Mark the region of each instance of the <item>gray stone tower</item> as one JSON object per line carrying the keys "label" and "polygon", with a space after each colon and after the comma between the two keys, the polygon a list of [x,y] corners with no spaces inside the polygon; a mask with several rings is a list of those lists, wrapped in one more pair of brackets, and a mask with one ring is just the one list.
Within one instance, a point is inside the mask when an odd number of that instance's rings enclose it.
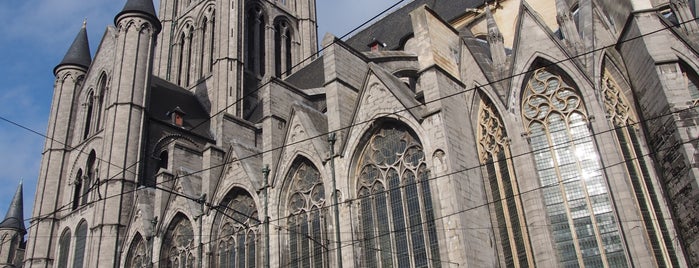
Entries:
{"label": "gray stone tower", "polygon": [[[92,242],[99,245],[91,251],[90,266],[99,267],[112,265],[118,262],[119,248],[123,230],[128,223],[127,215],[133,201],[130,194],[135,188],[141,178],[141,155],[144,136],[148,95],[151,78],[153,57],[157,36],[161,29],[161,25],[156,15],[152,0],[129,0],[121,11],[114,19],[117,32],[114,53],[116,60],[112,72],[111,89],[108,93],[104,119],[104,150],[100,159],[108,162],[99,170],[103,180],[100,184],[99,191],[109,197],[95,205],[100,206],[94,216],[92,235]],[[122,196],[117,198],[112,196]]]}
{"label": "gray stone tower", "polygon": [[4,219],[0,224],[0,251],[0,266],[5,267],[21,267],[24,253],[24,249],[25,243],[23,238],[26,233],[26,229],[24,225],[23,208],[23,195],[22,184],[20,183],[9,207],[6,215]]}
{"label": "gray stone tower", "polygon": [[75,101],[77,92],[83,84],[83,80],[92,61],[87,36],[85,23],[79,32],[62,61],[54,69],[55,80],[51,111],[47,128],[47,136],[53,139],[46,139],[38,181],[37,192],[34,202],[32,235],[27,242],[27,255],[32,257],[26,260],[29,266],[36,265],[37,267],[50,266],[53,261],[51,256],[56,245],[45,240],[45,237],[57,236],[58,224],[53,218],[55,212],[62,210],[60,198],[71,192],[66,187],[68,178],[60,175],[66,172],[69,153],[67,149],[71,147],[72,134],[76,124],[73,110],[78,109],[78,105]]}
{"label": "gray stone tower", "polygon": [[[230,114],[248,119],[254,117],[259,100],[255,93],[257,88],[274,77],[283,78],[311,61],[306,58],[313,57],[317,50],[315,0],[285,1],[262,0],[254,1],[215,1],[161,0],[159,13],[163,26],[163,32],[159,35],[154,74],[184,88],[194,91],[212,115],[224,111]],[[218,139],[222,135],[216,124],[211,125]],[[247,97],[242,101],[237,101],[243,96]],[[213,122],[221,122],[218,118]]]}

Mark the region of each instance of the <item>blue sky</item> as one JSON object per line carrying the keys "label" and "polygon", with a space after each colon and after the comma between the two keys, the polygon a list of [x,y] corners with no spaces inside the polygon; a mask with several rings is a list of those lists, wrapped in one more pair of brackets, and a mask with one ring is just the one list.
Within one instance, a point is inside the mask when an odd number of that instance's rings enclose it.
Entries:
{"label": "blue sky", "polygon": [[[113,24],[114,17],[122,8],[126,0],[26,0],[22,1],[0,1],[0,63],[0,116],[17,123],[23,127],[0,121],[0,186],[0,218],[4,216],[13,195],[21,179],[24,183],[24,219],[30,218],[44,141],[44,137],[31,132],[45,134],[50,104],[53,93],[53,69],[61,60],[82,25],[83,19],[87,19],[87,28],[91,50],[94,54],[106,27]],[[319,40],[328,32],[338,36],[342,36],[376,14],[400,1],[398,0],[317,0],[318,28]],[[155,0],[157,9],[159,0]]]}

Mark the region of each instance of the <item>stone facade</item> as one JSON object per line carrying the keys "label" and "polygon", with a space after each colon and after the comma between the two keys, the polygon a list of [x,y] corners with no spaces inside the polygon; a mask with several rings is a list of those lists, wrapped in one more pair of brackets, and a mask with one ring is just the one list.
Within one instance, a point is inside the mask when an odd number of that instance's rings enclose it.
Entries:
{"label": "stone facade", "polygon": [[327,34],[320,43],[325,49],[317,56],[315,0],[191,1],[161,0],[157,17],[151,0],[128,0],[91,59],[82,28],[63,61],[55,68],[56,82],[46,141],[24,261],[26,267],[287,267],[696,267],[699,263],[699,189],[696,159],[698,142],[699,56],[693,1],[563,1],[412,1],[344,41]]}

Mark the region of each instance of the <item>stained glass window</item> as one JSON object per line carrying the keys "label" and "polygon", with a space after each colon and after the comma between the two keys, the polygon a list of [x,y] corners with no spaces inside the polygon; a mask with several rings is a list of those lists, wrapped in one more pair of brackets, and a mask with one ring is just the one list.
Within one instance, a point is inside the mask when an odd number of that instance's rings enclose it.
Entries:
{"label": "stained glass window", "polygon": [[361,263],[363,267],[441,267],[431,192],[428,180],[429,176],[422,147],[416,136],[400,125],[388,124],[374,133],[369,139],[360,156],[358,163],[358,195],[360,210],[360,244],[362,251]]}
{"label": "stained glass window", "polygon": [[513,172],[511,157],[507,135],[500,116],[492,102],[483,94],[478,119],[478,147],[481,164],[485,167],[486,185],[490,191],[489,199],[494,216],[493,222],[496,232],[499,236],[504,260],[505,267],[528,267],[533,266],[530,244],[524,223],[523,210],[516,179]]}
{"label": "stained glass window", "polygon": [[218,247],[216,261],[217,267],[226,268],[248,268],[256,267],[258,262],[259,230],[260,222],[258,218],[258,212],[253,199],[248,193],[241,190],[234,190],[222,203],[221,210],[218,215],[219,219],[219,225],[218,234],[216,242]]}
{"label": "stained glass window", "polygon": [[133,240],[129,249],[125,262],[125,268],[145,268],[149,267],[149,260],[147,254],[146,247],[144,241],[138,233]]}
{"label": "stained glass window", "polygon": [[676,258],[670,257],[676,254],[672,245],[671,241],[658,198],[650,176],[650,171],[643,157],[644,153],[637,132],[639,127],[637,119],[619,86],[609,71],[605,71],[603,75],[602,88],[605,109],[609,119],[613,125],[617,140],[624,157],[626,167],[632,187],[632,191],[639,206],[643,223],[647,233],[656,262],[659,267],[680,266]]}
{"label": "stained glass window", "polygon": [[290,184],[287,200],[288,249],[285,254],[289,267],[328,267],[326,217],[326,199],[324,189],[324,185],[319,172],[308,160],[302,159],[296,163],[290,172],[288,180]]}
{"label": "stained glass window", "polygon": [[165,263],[165,267],[169,268],[186,267],[192,267],[197,264],[193,253],[196,252],[196,246],[192,226],[188,218],[181,214],[178,214],[173,220],[168,229],[164,237],[161,252],[161,256],[160,260]]}
{"label": "stained glass window", "polygon": [[524,90],[522,102],[522,111],[525,127],[528,133],[551,230],[560,265],[564,267],[627,267],[625,253],[600,160],[588,124],[588,118],[579,92],[570,86],[559,76],[545,69],[539,69],[534,72]]}

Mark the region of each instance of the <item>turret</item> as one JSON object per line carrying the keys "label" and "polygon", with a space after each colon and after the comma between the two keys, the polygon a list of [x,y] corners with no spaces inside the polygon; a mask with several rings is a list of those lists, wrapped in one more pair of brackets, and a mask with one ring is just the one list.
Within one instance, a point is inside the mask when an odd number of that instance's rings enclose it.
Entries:
{"label": "turret", "polygon": [[572,51],[574,55],[576,55],[583,52],[583,43],[576,26],[575,22],[571,13],[570,8],[566,1],[567,0],[556,0],[557,20],[561,32],[565,41],[568,46]]}
{"label": "turret", "polygon": [[0,224],[0,242],[2,245],[0,248],[0,266],[5,267],[19,267],[23,258],[24,252],[24,236],[26,233],[26,229],[24,225],[23,208],[23,197],[22,184],[20,183],[9,207],[6,215],[4,219]]}
{"label": "turret", "polygon": [[37,192],[34,202],[33,219],[31,233],[28,240],[27,250],[31,259],[25,260],[28,267],[34,265],[40,266],[51,263],[55,252],[56,243],[49,243],[50,239],[58,235],[56,223],[52,217],[45,217],[59,210],[62,203],[60,198],[68,179],[62,176],[67,160],[67,149],[71,148],[71,133],[74,128],[75,119],[72,113],[77,105],[75,95],[82,85],[84,77],[92,62],[86,29],[86,25],[84,21],[82,26],[63,59],[54,69],[55,80],[51,111],[49,117],[45,143],[40,172],[36,188]]}
{"label": "turret", "polygon": [[103,165],[99,171],[103,178],[110,178],[100,185],[99,192],[108,197],[99,202],[95,211],[101,211],[95,218],[91,229],[93,240],[99,243],[95,248],[101,252],[90,251],[87,266],[94,267],[109,267],[118,265],[118,254],[128,220],[128,214],[133,204],[132,196],[127,194],[132,192],[142,180],[141,163],[144,148],[148,98],[152,73],[153,58],[157,35],[161,29],[161,25],[156,15],[152,0],[128,0],[121,12],[116,15],[114,21],[117,31],[115,38],[114,64],[108,101],[105,105],[104,149],[100,159],[108,159],[110,165]]}

